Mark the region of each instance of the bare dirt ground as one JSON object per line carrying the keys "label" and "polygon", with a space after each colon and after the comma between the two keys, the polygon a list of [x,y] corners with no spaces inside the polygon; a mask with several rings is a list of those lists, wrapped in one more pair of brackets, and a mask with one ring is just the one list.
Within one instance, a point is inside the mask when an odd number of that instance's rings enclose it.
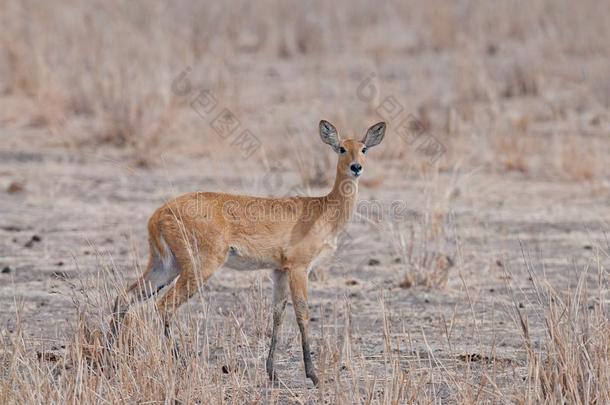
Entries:
{"label": "bare dirt ground", "polygon": [[[185,0],[174,6],[149,2],[51,2],[43,4],[0,0],[0,283],[0,403],[557,403],[608,403],[610,388],[610,277],[610,98],[607,2],[563,3],[541,0],[515,3],[369,2],[290,5],[269,0],[257,7],[235,0],[227,6]],[[314,359],[323,383],[316,390],[304,376],[298,330],[290,307],[277,351],[278,386],[268,382],[264,367],[270,336],[270,273],[220,270],[180,312],[173,326],[182,357],[174,358],[150,301],[131,313],[127,346],[106,352],[95,333],[105,333],[114,296],[143,271],[147,258],[146,220],[168,198],[198,190],[267,196],[322,195],[330,189],[335,171],[335,154],[318,139],[317,126],[321,118],[335,123],[341,135],[360,137],[373,122],[387,120],[389,132],[381,145],[370,151],[361,184],[358,209],[340,240],[337,255],[310,275],[310,299]],[[217,120],[227,112],[237,124],[237,130],[224,133]]]}
{"label": "bare dirt ground", "polygon": [[[317,351],[343,352],[345,328],[366,374],[383,379],[388,365],[383,362],[386,335],[393,341],[403,367],[440,368],[449,375],[468,369],[479,375],[493,357],[496,381],[514,390],[514,380],[525,378],[525,352],[518,327],[510,315],[514,300],[531,317],[530,332],[536,342],[545,337],[543,319],[535,315],[540,310],[531,277],[543,279],[562,290],[574,289],[580,273],[589,268],[589,281],[594,284],[597,277],[595,250],[608,247],[607,229],[610,218],[608,190],[597,191],[578,183],[529,179],[519,174],[501,175],[474,173],[462,182],[450,183],[451,207],[446,225],[449,245],[444,252],[452,261],[445,288],[400,287],[409,269],[383,214],[367,221],[357,216],[348,228],[338,255],[328,267],[318,271],[311,284],[312,333]],[[99,288],[99,278],[110,277],[99,269],[108,266],[118,279],[133,280],[139,273],[147,251],[145,225],[149,214],[169,197],[192,190],[219,190],[267,196],[261,173],[235,168],[228,160],[220,174],[200,159],[186,159],[170,168],[140,169],[118,164],[119,158],[106,153],[84,154],[37,147],[29,143],[0,150],[3,189],[14,180],[24,184],[24,191],[3,194],[0,204],[0,251],[2,274],[0,325],[8,335],[15,333],[18,312],[25,339],[31,339],[40,350],[59,349],[74,326],[76,312],[73,300],[81,288]],[[228,336],[224,333],[205,338],[211,367],[221,371],[229,356],[225,352],[237,351],[239,361],[252,363],[264,387],[264,360],[268,343],[271,282],[267,272],[246,273],[223,269],[206,285],[203,297],[193,299],[185,313],[205,324],[205,330],[231,330]],[[407,204],[399,220],[405,224],[421,222],[426,209],[421,194],[426,182],[414,176],[405,176],[375,188],[362,187],[361,200],[376,201],[387,209],[398,197]],[[297,328],[290,314],[282,335],[278,368],[288,396],[307,385],[302,370]],[[438,399],[448,398],[452,388],[443,378],[437,377]],[[228,338],[242,333],[244,341],[234,347],[240,339]],[[106,302],[102,312],[108,315],[111,303]],[[441,173],[439,183],[453,175]],[[316,188],[311,193],[322,194],[326,188]],[[608,266],[607,255],[602,266]]]}

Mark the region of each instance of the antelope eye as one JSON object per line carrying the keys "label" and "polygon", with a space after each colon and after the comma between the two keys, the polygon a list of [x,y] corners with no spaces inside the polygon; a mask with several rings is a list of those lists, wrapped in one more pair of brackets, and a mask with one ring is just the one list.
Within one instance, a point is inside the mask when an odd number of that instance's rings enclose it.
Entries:
{"label": "antelope eye", "polygon": [[339,146],[339,152],[340,154],[344,154],[346,153],[346,149],[345,148],[341,146],[340,148]]}
{"label": "antelope eye", "polygon": [[362,153],[365,154],[367,153],[367,147],[363,147],[362,149]]}

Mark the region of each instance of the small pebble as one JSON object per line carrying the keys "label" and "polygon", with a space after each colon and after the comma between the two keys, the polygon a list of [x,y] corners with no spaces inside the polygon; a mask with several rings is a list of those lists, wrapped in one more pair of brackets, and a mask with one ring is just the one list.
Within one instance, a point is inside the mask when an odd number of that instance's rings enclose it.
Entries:
{"label": "small pebble", "polygon": [[34,243],[40,242],[41,241],[41,237],[37,235],[33,235],[31,239],[24,245],[25,247],[29,248],[33,247]]}
{"label": "small pebble", "polygon": [[25,190],[25,187],[23,183],[17,182],[13,182],[8,186],[6,191],[9,193],[17,193],[21,192]]}

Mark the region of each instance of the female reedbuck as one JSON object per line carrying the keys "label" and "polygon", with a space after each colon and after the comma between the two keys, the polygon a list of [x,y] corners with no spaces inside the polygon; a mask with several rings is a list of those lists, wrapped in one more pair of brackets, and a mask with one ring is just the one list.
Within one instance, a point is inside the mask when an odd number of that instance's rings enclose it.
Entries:
{"label": "female reedbuck", "polygon": [[290,292],[301,337],[303,357],[306,375],[316,386],[318,381],[312,361],[308,335],[308,320],[307,289],[308,273],[321,257],[335,252],[338,233],[344,228],[354,209],[357,200],[358,180],[365,166],[367,149],[379,144],[384,137],[386,126],[383,122],[371,126],[361,141],[350,139],[341,140],[334,126],[326,121],[320,121],[319,130],[322,141],[331,146],[338,156],[335,184],[329,194],[319,197],[264,198],[216,193],[197,192],[180,196],[157,209],[148,222],[150,253],[148,267],[144,274],[116,299],[111,327],[111,340],[117,336],[121,323],[131,304],[150,297],[177,278],[176,282],[157,303],[157,308],[164,322],[167,336],[171,314],[197,292],[199,285],[209,279],[215,271],[223,265],[237,269],[273,269],[273,329],[266,369],[270,379],[275,380],[274,357],[278,332],[282,322]]}

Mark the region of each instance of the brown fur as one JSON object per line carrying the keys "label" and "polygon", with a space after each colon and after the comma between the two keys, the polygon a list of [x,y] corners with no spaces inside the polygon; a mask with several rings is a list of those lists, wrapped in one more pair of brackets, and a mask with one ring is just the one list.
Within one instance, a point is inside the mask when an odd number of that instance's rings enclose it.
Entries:
{"label": "brown fur", "polygon": [[178,275],[177,281],[156,304],[169,334],[169,320],[176,309],[196,293],[199,285],[211,277],[224,263],[262,268],[274,268],[274,314],[273,335],[267,365],[268,376],[274,380],[273,360],[278,333],[284,313],[289,289],[302,338],[303,354],[306,374],[314,383],[318,382],[311,359],[308,337],[307,275],[319,258],[335,252],[337,235],[343,229],[353,212],[357,200],[358,178],[350,166],[358,164],[363,168],[367,162],[362,148],[376,146],[384,136],[385,124],[381,123],[371,127],[362,141],[349,139],[341,141],[332,125],[322,120],[320,127],[321,138],[339,153],[335,182],[332,190],[325,196],[315,197],[265,198],[218,193],[196,192],[180,196],[157,209],[148,222],[150,257],[147,269],[140,279],[129,287],[125,296],[117,298],[112,326],[113,337],[117,334],[122,320],[131,303],[147,298],[168,284]]}

